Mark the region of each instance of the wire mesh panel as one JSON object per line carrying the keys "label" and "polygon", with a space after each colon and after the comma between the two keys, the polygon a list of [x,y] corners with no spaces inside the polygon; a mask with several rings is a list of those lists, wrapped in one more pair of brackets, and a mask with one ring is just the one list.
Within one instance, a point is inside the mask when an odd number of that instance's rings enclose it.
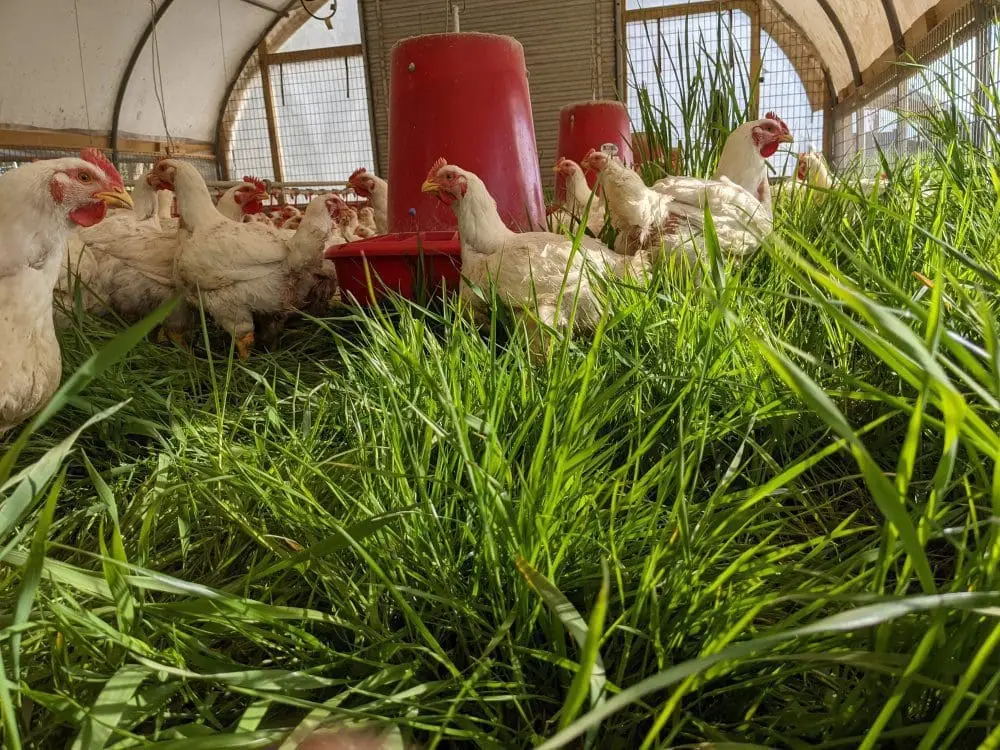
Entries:
{"label": "wire mesh panel", "polygon": [[[652,111],[668,123],[669,141],[683,152],[686,143],[714,149],[719,129],[724,136],[732,126],[759,112],[775,111],[788,123],[798,142],[821,150],[823,144],[824,112],[827,94],[822,65],[804,34],[771,2],[720,2],[716,11],[685,12],[684,3],[671,0],[629,0],[625,27],[628,73],[627,95],[630,114],[640,142],[657,123],[643,122],[643,111]],[[793,173],[798,159],[789,152],[770,161],[780,175]],[[760,80],[751,84],[751,68],[760,64]],[[692,167],[689,158],[684,167]]]}
{"label": "wire mesh panel", "polygon": [[951,122],[959,134],[980,142],[984,123],[995,116],[994,106],[986,92],[996,77],[999,33],[996,4],[985,0],[974,0],[961,8],[939,25],[912,50],[908,59],[888,69],[864,90],[839,106],[835,114],[834,143],[835,160],[842,165],[857,160],[871,171],[880,168],[880,153],[889,158],[918,154],[932,146],[936,138],[932,128],[925,127],[931,117]]}
{"label": "wire mesh panel", "polygon": [[[799,151],[823,149],[824,111],[827,94],[822,68],[813,48],[804,37],[773,4],[766,2],[761,5],[761,74],[759,84],[759,113],[774,111],[787,123],[794,136]],[[797,156],[789,151],[783,151],[770,160],[778,175],[787,176],[793,174],[797,165]]]}
{"label": "wire mesh panel", "polygon": [[266,111],[259,67],[253,63],[244,70],[235,86],[223,116],[222,131],[228,136],[223,140],[224,155],[230,176],[254,175],[264,179],[274,179]]}
{"label": "wire mesh panel", "polygon": [[625,24],[628,72],[627,103],[635,132],[642,131],[649,123],[643,123],[643,109],[654,112],[666,121],[671,142],[681,145],[698,141],[704,134],[702,127],[704,120],[698,115],[722,108],[728,111],[724,119],[728,120],[733,112],[745,111],[749,101],[749,58],[751,27],[749,15],[738,10],[689,14],[629,21]]}
{"label": "wire mesh panel", "polygon": [[[295,54],[267,56],[269,60],[281,60],[267,66],[274,106],[275,126],[285,181],[323,181],[342,180],[359,166],[373,163],[368,94],[362,55],[331,49],[328,56],[301,60],[293,59]],[[249,67],[235,89],[224,117],[224,127],[228,127],[226,157],[230,175],[252,174],[264,178],[275,179],[264,89],[259,67]]]}
{"label": "wire mesh panel", "polygon": [[[0,147],[0,174],[32,161],[80,156],[80,150],[45,148],[26,148]],[[126,183],[130,183],[149,170],[157,161],[167,156],[147,153],[119,153],[116,167]],[[216,164],[213,158],[200,158],[176,157],[180,160],[193,165],[206,180],[215,180],[217,176]],[[112,155],[109,150],[103,150],[110,159]]]}
{"label": "wire mesh panel", "polygon": [[373,158],[368,101],[363,58],[359,55],[339,58],[271,66],[271,79],[274,93],[286,180],[293,181],[344,179],[359,166],[372,164]]}
{"label": "wire mesh panel", "polygon": [[79,156],[79,151],[61,149],[39,148],[0,147],[0,174],[15,169],[24,164],[43,159],[50,159]]}

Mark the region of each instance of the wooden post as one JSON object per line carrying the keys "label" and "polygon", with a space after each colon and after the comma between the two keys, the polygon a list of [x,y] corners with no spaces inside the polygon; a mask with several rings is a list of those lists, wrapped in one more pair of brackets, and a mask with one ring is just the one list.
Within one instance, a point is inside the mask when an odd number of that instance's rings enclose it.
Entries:
{"label": "wooden post", "polygon": [[749,119],[754,120],[759,119],[760,115],[759,111],[760,91],[762,70],[761,35],[761,6],[759,2],[749,9],[750,21],[750,39],[749,82],[750,86]]}
{"label": "wooden post", "polygon": [[[263,97],[264,101],[273,172],[275,181],[284,182],[285,178],[283,169],[281,144],[275,109],[275,105],[269,71],[270,62],[265,41],[258,46],[258,59],[260,70]],[[283,190],[279,197],[279,205],[286,205]]]}
{"label": "wooden post", "polygon": [[823,131],[823,143],[822,147],[823,153],[829,165],[833,166],[837,164],[837,160],[840,155],[837,151],[835,144],[835,131],[837,123],[838,113],[837,106],[830,97],[824,110]]}

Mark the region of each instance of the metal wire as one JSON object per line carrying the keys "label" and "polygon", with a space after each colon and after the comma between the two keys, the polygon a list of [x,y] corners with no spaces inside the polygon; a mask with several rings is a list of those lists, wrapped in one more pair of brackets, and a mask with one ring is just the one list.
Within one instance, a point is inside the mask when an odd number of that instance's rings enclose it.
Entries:
{"label": "metal wire", "polygon": [[934,136],[926,129],[918,126],[923,115],[949,118],[973,140],[980,139],[985,120],[996,117],[993,106],[980,84],[990,85],[996,70],[1000,36],[995,4],[984,0],[973,0],[942,22],[910,51],[912,64],[891,66],[864,91],[838,106],[834,121],[834,158],[839,166],[857,159],[872,172],[881,168],[880,151],[889,158],[917,154],[933,146]]}
{"label": "metal wire", "polygon": [[[752,22],[750,15],[721,1],[717,10],[641,21],[627,21],[625,29],[628,63],[627,98],[629,111],[636,131],[642,128],[638,92],[645,89],[655,110],[662,110],[670,122],[671,140],[685,150],[685,139],[697,142],[703,135],[697,122],[682,126],[693,99],[701,102],[704,107],[712,106],[713,88],[721,82],[705,70],[716,68],[735,93],[736,101],[729,104],[738,111],[749,109]],[[822,68],[811,48],[779,9],[769,2],[762,2],[760,8],[761,79],[759,85],[759,112],[775,111],[788,123],[798,143],[822,149],[825,97]],[[794,173],[796,162],[794,155],[788,154],[771,162],[779,176]],[[656,2],[629,0],[628,9],[681,5],[684,0],[660,0]]]}
{"label": "metal wire", "polygon": [[88,91],[85,67],[79,16],[78,0],[74,0],[74,8],[75,22],[77,34],[78,49],[82,82],[85,111],[87,126],[87,130],[93,139],[93,131],[89,107],[89,102]]}
{"label": "metal wire", "polygon": [[159,52],[157,29],[155,0],[149,0],[151,16],[151,47],[152,79],[154,94],[158,104],[165,133],[167,139],[169,152],[174,152],[174,142],[167,123],[166,108],[164,102],[164,93],[162,79],[162,67]]}
{"label": "metal wire", "polygon": [[[286,181],[323,181],[342,180],[358,167],[373,164],[368,98],[363,57],[355,56],[271,65],[270,73]],[[223,119],[229,134],[226,157],[231,175],[251,174],[263,178],[274,178],[263,91],[259,69],[248,69],[235,88]]]}

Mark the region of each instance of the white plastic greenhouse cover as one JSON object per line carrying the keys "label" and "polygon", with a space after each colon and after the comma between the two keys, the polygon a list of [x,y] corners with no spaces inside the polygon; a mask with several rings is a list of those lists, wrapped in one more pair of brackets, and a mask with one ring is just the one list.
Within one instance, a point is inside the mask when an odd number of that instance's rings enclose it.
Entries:
{"label": "white plastic greenhouse cover", "polygon": [[4,70],[0,91],[0,127],[87,131],[104,134],[111,133],[119,97],[119,128],[121,135],[161,140],[165,134],[153,81],[153,36],[149,32],[154,11],[160,17],[155,26],[162,72],[162,96],[172,137],[214,143],[220,109],[231,81],[239,71],[242,61],[272,27],[284,19],[284,12],[301,7],[297,0],[155,0],[154,6],[147,0],[5,0],[0,3],[0,70]]}
{"label": "white plastic greenhouse cover", "polygon": [[872,75],[924,36],[938,23],[965,4],[967,0],[772,0],[798,26],[813,45],[829,72],[834,89],[840,94],[869,80]]}
{"label": "white plastic greenhouse cover", "polygon": [[[36,128],[110,133],[117,116],[120,134],[139,138],[162,139],[164,130],[153,84],[150,26],[152,11],[149,0],[4,0],[0,5],[0,128]],[[153,0],[161,18],[155,28],[162,63],[163,97],[171,133],[174,137],[214,143],[222,102],[243,61],[286,11],[299,9],[299,0]],[[828,71],[833,88],[842,95],[899,52],[913,44],[966,0],[772,0],[809,39]],[[630,0],[628,8],[683,4],[673,0]],[[362,5],[405,6],[410,0],[361,0]],[[464,0],[464,4],[489,3],[497,9],[505,0]],[[310,0],[311,7],[321,12],[330,3]],[[538,4],[561,4],[561,0],[538,0]]]}

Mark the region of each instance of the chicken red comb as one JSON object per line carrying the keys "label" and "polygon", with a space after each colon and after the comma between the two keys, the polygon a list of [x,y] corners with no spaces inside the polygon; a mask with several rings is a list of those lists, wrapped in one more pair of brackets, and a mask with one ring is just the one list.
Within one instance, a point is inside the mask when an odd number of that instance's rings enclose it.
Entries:
{"label": "chicken red comb", "polygon": [[80,153],[80,158],[97,167],[102,170],[109,179],[112,185],[119,188],[124,188],[124,184],[121,175],[114,166],[98,148],[86,148]]}
{"label": "chicken red comb", "polygon": [[788,125],[775,113],[773,112],[769,112],[765,115],[765,119],[773,120],[781,125],[782,131],[786,133],[790,132]]}
{"label": "chicken red comb", "polygon": [[248,183],[253,184],[260,192],[265,193],[267,192],[265,184],[262,180],[256,177],[250,176],[243,176],[242,181]]}
{"label": "chicken red comb", "polygon": [[436,177],[438,171],[447,165],[447,160],[443,157],[439,157],[434,163],[430,169],[427,176],[427,180],[429,181]]}
{"label": "chicken red comb", "polygon": [[357,177],[363,174],[367,173],[367,169],[364,167],[360,167],[353,172],[348,179],[348,183],[350,183]]}

